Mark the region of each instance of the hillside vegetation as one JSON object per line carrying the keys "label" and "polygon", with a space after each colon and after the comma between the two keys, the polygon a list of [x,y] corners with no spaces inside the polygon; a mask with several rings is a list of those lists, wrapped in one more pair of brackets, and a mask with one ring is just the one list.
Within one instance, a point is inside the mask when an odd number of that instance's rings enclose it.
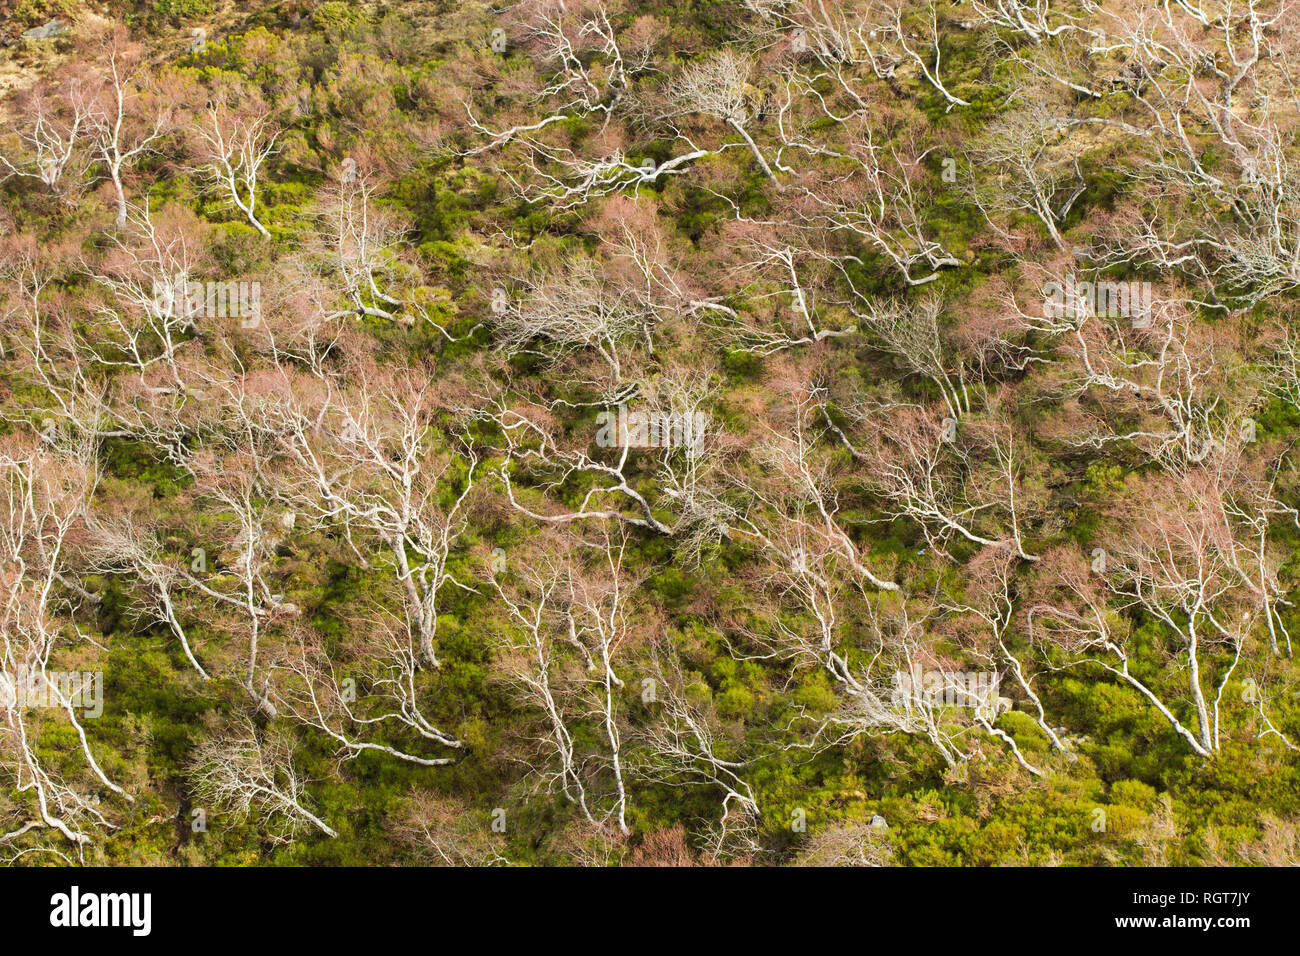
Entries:
{"label": "hillside vegetation", "polygon": [[996,865],[1272,865],[1300,863],[1300,677],[1291,635],[1300,617],[1300,347],[1293,322],[1300,283],[1300,18],[1289,0],[591,0],[311,2],[0,2],[0,464],[0,859],[21,864]]}

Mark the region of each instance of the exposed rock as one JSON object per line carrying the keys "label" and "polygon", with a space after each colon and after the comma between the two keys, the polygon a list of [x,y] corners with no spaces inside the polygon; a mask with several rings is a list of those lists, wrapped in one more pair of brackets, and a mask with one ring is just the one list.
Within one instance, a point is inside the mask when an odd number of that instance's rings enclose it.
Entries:
{"label": "exposed rock", "polygon": [[22,34],[22,38],[35,40],[53,38],[67,31],[69,27],[67,23],[55,18],[43,25],[26,31]]}

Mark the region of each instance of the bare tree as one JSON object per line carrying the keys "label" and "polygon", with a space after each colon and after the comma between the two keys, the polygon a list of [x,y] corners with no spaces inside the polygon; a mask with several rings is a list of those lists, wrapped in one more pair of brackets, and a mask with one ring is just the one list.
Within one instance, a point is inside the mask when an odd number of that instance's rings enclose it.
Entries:
{"label": "bare tree", "polygon": [[749,57],[734,48],[725,48],[719,52],[686,67],[671,81],[665,97],[671,105],[666,117],[700,114],[720,121],[741,137],[765,175],[775,183],[777,178],[771,166],[754,140],[749,128],[754,123],[759,104],[756,91],[750,82],[754,67]]}
{"label": "bare tree", "polygon": [[281,841],[291,840],[304,826],[311,825],[332,839],[339,834],[305,806],[307,782],[294,765],[289,740],[274,730],[260,731],[247,716],[233,720],[197,746],[189,771],[195,802],[224,809],[241,818],[255,818],[268,834]]}
{"label": "bare tree", "polygon": [[872,821],[857,820],[817,827],[808,838],[806,848],[801,852],[796,865],[818,867],[854,867],[858,866],[877,867],[893,865],[894,852],[889,839],[887,827],[876,824]]}
{"label": "bare tree", "polygon": [[[1122,529],[1107,537],[1095,554],[1091,574],[1082,557],[1060,553],[1053,556],[1056,598],[1036,604],[1029,612],[1029,625],[1062,667],[1098,666],[1140,692],[1200,756],[1207,756],[1221,747],[1224,692],[1238,664],[1252,656],[1253,633],[1262,609],[1262,596],[1235,564],[1239,546],[1231,539],[1236,529],[1223,521],[1221,497],[1196,478],[1189,481],[1191,496],[1165,478],[1144,489],[1145,501]],[[1119,613],[1142,614],[1158,624],[1167,641],[1160,651],[1166,669],[1185,671],[1184,692],[1173,699],[1161,696],[1174,681],[1161,673],[1159,683],[1132,672],[1132,623]],[[1186,727],[1177,714],[1185,706],[1192,710],[1193,728]]]}
{"label": "bare tree", "polygon": [[490,580],[507,610],[512,630],[505,640],[503,664],[508,682],[529,706],[541,712],[542,726],[536,741],[544,762],[532,768],[544,790],[559,790],[593,827],[628,834],[627,813],[629,798],[621,696],[626,680],[618,674],[618,664],[633,629],[630,604],[633,585],[624,566],[628,541],[623,534],[607,533],[592,542],[570,542],[580,553],[559,561],[545,557],[512,575],[513,581]]}
{"label": "bare tree", "polygon": [[187,660],[204,681],[210,680],[211,676],[198,660],[191,645],[180,607],[180,593],[188,583],[175,558],[169,559],[157,539],[149,530],[125,517],[97,522],[94,528],[95,544],[91,551],[96,571],[132,574],[140,583],[143,597],[140,603],[148,616],[165,624],[178,641]]}
{"label": "bare tree", "polygon": [[[961,599],[944,598],[940,606],[945,612],[977,622],[974,633],[962,641],[965,653],[988,668],[1012,677],[1016,689],[1033,705],[1037,724],[1055,748],[1062,751],[1066,749],[1064,742],[1048,722],[1046,711],[1034,683],[1033,648],[1016,639],[1017,603],[1015,572],[1015,557],[1008,549],[986,548],[971,562],[965,593]],[[990,725],[985,729],[995,732]]]}
{"label": "bare tree", "polygon": [[[511,9],[500,35],[502,41],[527,52],[535,64],[536,74],[522,84],[511,82],[512,102],[502,105],[499,87],[493,101],[480,103],[470,88],[460,98],[472,144],[463,149],[464,155],[502,154],[495,167],[519,196],[529,201],[543,200],[561,208],[575,207],[602,196],[652,183],[662,175],[679,175],[694,161],[710,154],[688,143],[689,152],[660,162],[652,160],[637,163],[628,153],[622,119],[635,95],[633,80],[652,69],[655,45],[663,28],[650,17],[641,15],[628,24],[623,3],[606,0],[560,3],[553,0],[527,0]],[[570,133],[574,120],[585,118],[598,122],[597,134],[575,143]],[[479,118],[488,110],[505,119],[505,126]]]}
{"label": "bare tree", "polygon": [[378,207],[376,201],[380,186],[376,175],[370,169],[351,163],[346,165],[323,189],[318,208],[319,230],[307,247],[307,260],[302,266],[308,274],[321,273],[348,305],[342,314],[394,320],[403,302],[384,290],[399,261],[398,245],[406,226],[391,209]]}
{"label": "bare tree", "polygon": [[194,137],[202,172],[210,184],[228,193],[228,199],[264,238],[271,234],[256,216],[258,179],[267,160],[277,152],[277,140],[282,130],[275,121],[273,108],[248,89],[220,87],[209,92],[210,100],[204,114],[194,128]]}
{"label": "bare tree", "polygon": [[[172,206],[156,216],[146,207],[121,222],[118,228],[132,227],[127,238],[115,237],[114,249],[101,266],[87,269],[109,295],[98,311],[109,340],[102,344],[89,341],[83,346],[95,361],[133,369],[144,387],[185,393],[187,384],[179,353],[192,337],[197,319],[207,313],[207,288],[198,278],[204,261],[203,232],[195,216]],[[155,384],[146,377],[155,365],[163,372],[163,382]]]}
{"label": "bare tree", "polygon": [[[68,652],[94,643],[73,618],[78,607],[89,595],[73,579],[70,563],[84,533],[87,511],[98,480],[90,448],[76,446],[60,451],[41,451],[10,437],[0,453],[0,490],[5,504],[0,512],[0,683],[0,773],[12,779],[12,789],[29,820],[0,835],[0,845],[11,844],[33,831],[52,829],[79,848],[93,842],[88,829],[113,827],[100,807],[100,787],[130,802],[133,798],[106,776],[95,756],[78,710],[88,713],[92,707],[83,687],[74,688],[59,678],[60,661],[69,661]],[[47,729],[63,723],[77,739],[84,769],[51,763],[41,742]]]}
{"label": "bare tree", "polygon": [[733,758],[740,744],[719,719],[711,700],[711,691],[695,676],[684,671],[679,655],[667,640],[657,638],[651,646],[655,677],[642,682],[643,697],[652,688],[651,708],[655,711],[653,720],[633,731],[644,752],[639,759],[643,776],[674,786],[694,785],[714,787],[722,793],[722,812],[714,854],[718,855],[731,839],[734,831],[753,829],[760,812],[754,791],[741,775],[749,761]]}
{"label": "bare tree", "polygon": [[397,837],[408,847],[421,865],[438,866],[469,866],[506,865],[510,862],[502,852],[501,839],[490,830],[490,822],[474,812],[471,808],[452,800],[417,790],[404,803],[402,818],[396,829]]}
{"label": "bare tree", "polygon": [[623,354],[629,345],[648,344],[657,316],[654,302],[647,302],[635,291],[610,282],[593,261],[579,261],[554,274],[541,277],[532,288],[504,303],[504,309],[494,319],[498,334],[498,347],[509,356],[535,351],[539,345],[557,360],[577,350],[592,350],[606,366],[607,375],[595,380],[608,394],[615,394],[624,384],[629,370]]}
{"label": "bare tree", "polygon": [[[443,766],[454,762],[458,757],[443,755],[429,757],[383,742],[385,731],[404,731],[434,746],[460,751],[465,745],[454,736],[438,728],[424,714],[418,685],[419,661],[409,635],[382,618],[369,626],[375,632],[369,641],[350,642],[351,659],[336,663],[326,652],[318,635],[299,629],[297,646],[288,656],[274,687],[279,712],[324,733],[337,744],[339,753],[348,760],[370,750],[419,766]],[[360,736],[363,731],[381,739]]]}
{"label": "bare tree", "polygon": [[1066,249],[1066,242],[1060,228],[1084,185],[1078,161],[1084,150],[1079,141],[1069,137],[1070,127],[1049,99],[1027,91],[1015,108],[990,124],[986,131],[969,149],[971,168],[982,173],[972,180],[968,192],[973,202],[983,211],[991,226],[1003,236],[1010,236],[999,224],[1000,218],[1028,212],[1039,220],[1058,249]]}
{"label": "bare tree", "polygon": [[115,224],[119,230],[126,225],[128,210],[124,179],[131,166],[157,150],[172,128],[174,106],[150,73],[140,47],[127,39],[123,28],[102,37],[98,70],[99,81],[88,108],[89,143],[92,154],[102,165],[114,191],[117,209]]}
{"label": "bare tree", "polygon": [[375,375],[352,392],[329,395],[296,378],[302,399],[286,398],[276,410],[282,420],[288,451],[299,467],[285,491],[297,506],[323,523],[340,524],[351,536],[354,532],[373,537],[391,564],[422,659],[431,666],[439,666],[436,643],[441,594],[449,586],[473,590],[449,571],[448,563],[457,540],[466,529],[465,504],[474,487],[478,456],[462,441],[444,440],[435,420],[442,410],[431,385],[414,375]]}
{"label": "bare tree", "polygon": [[12,175],[37,178],[57,196],[68,199],[80,188],[89,163],[87,152],[93,81],[82,71],[68,70],[46,82],[39,82],[19,99],[18,110],[25,118],[25,122],[14,126],[13,142],[17,149],[6,148],[0,154],[0,162]]}

